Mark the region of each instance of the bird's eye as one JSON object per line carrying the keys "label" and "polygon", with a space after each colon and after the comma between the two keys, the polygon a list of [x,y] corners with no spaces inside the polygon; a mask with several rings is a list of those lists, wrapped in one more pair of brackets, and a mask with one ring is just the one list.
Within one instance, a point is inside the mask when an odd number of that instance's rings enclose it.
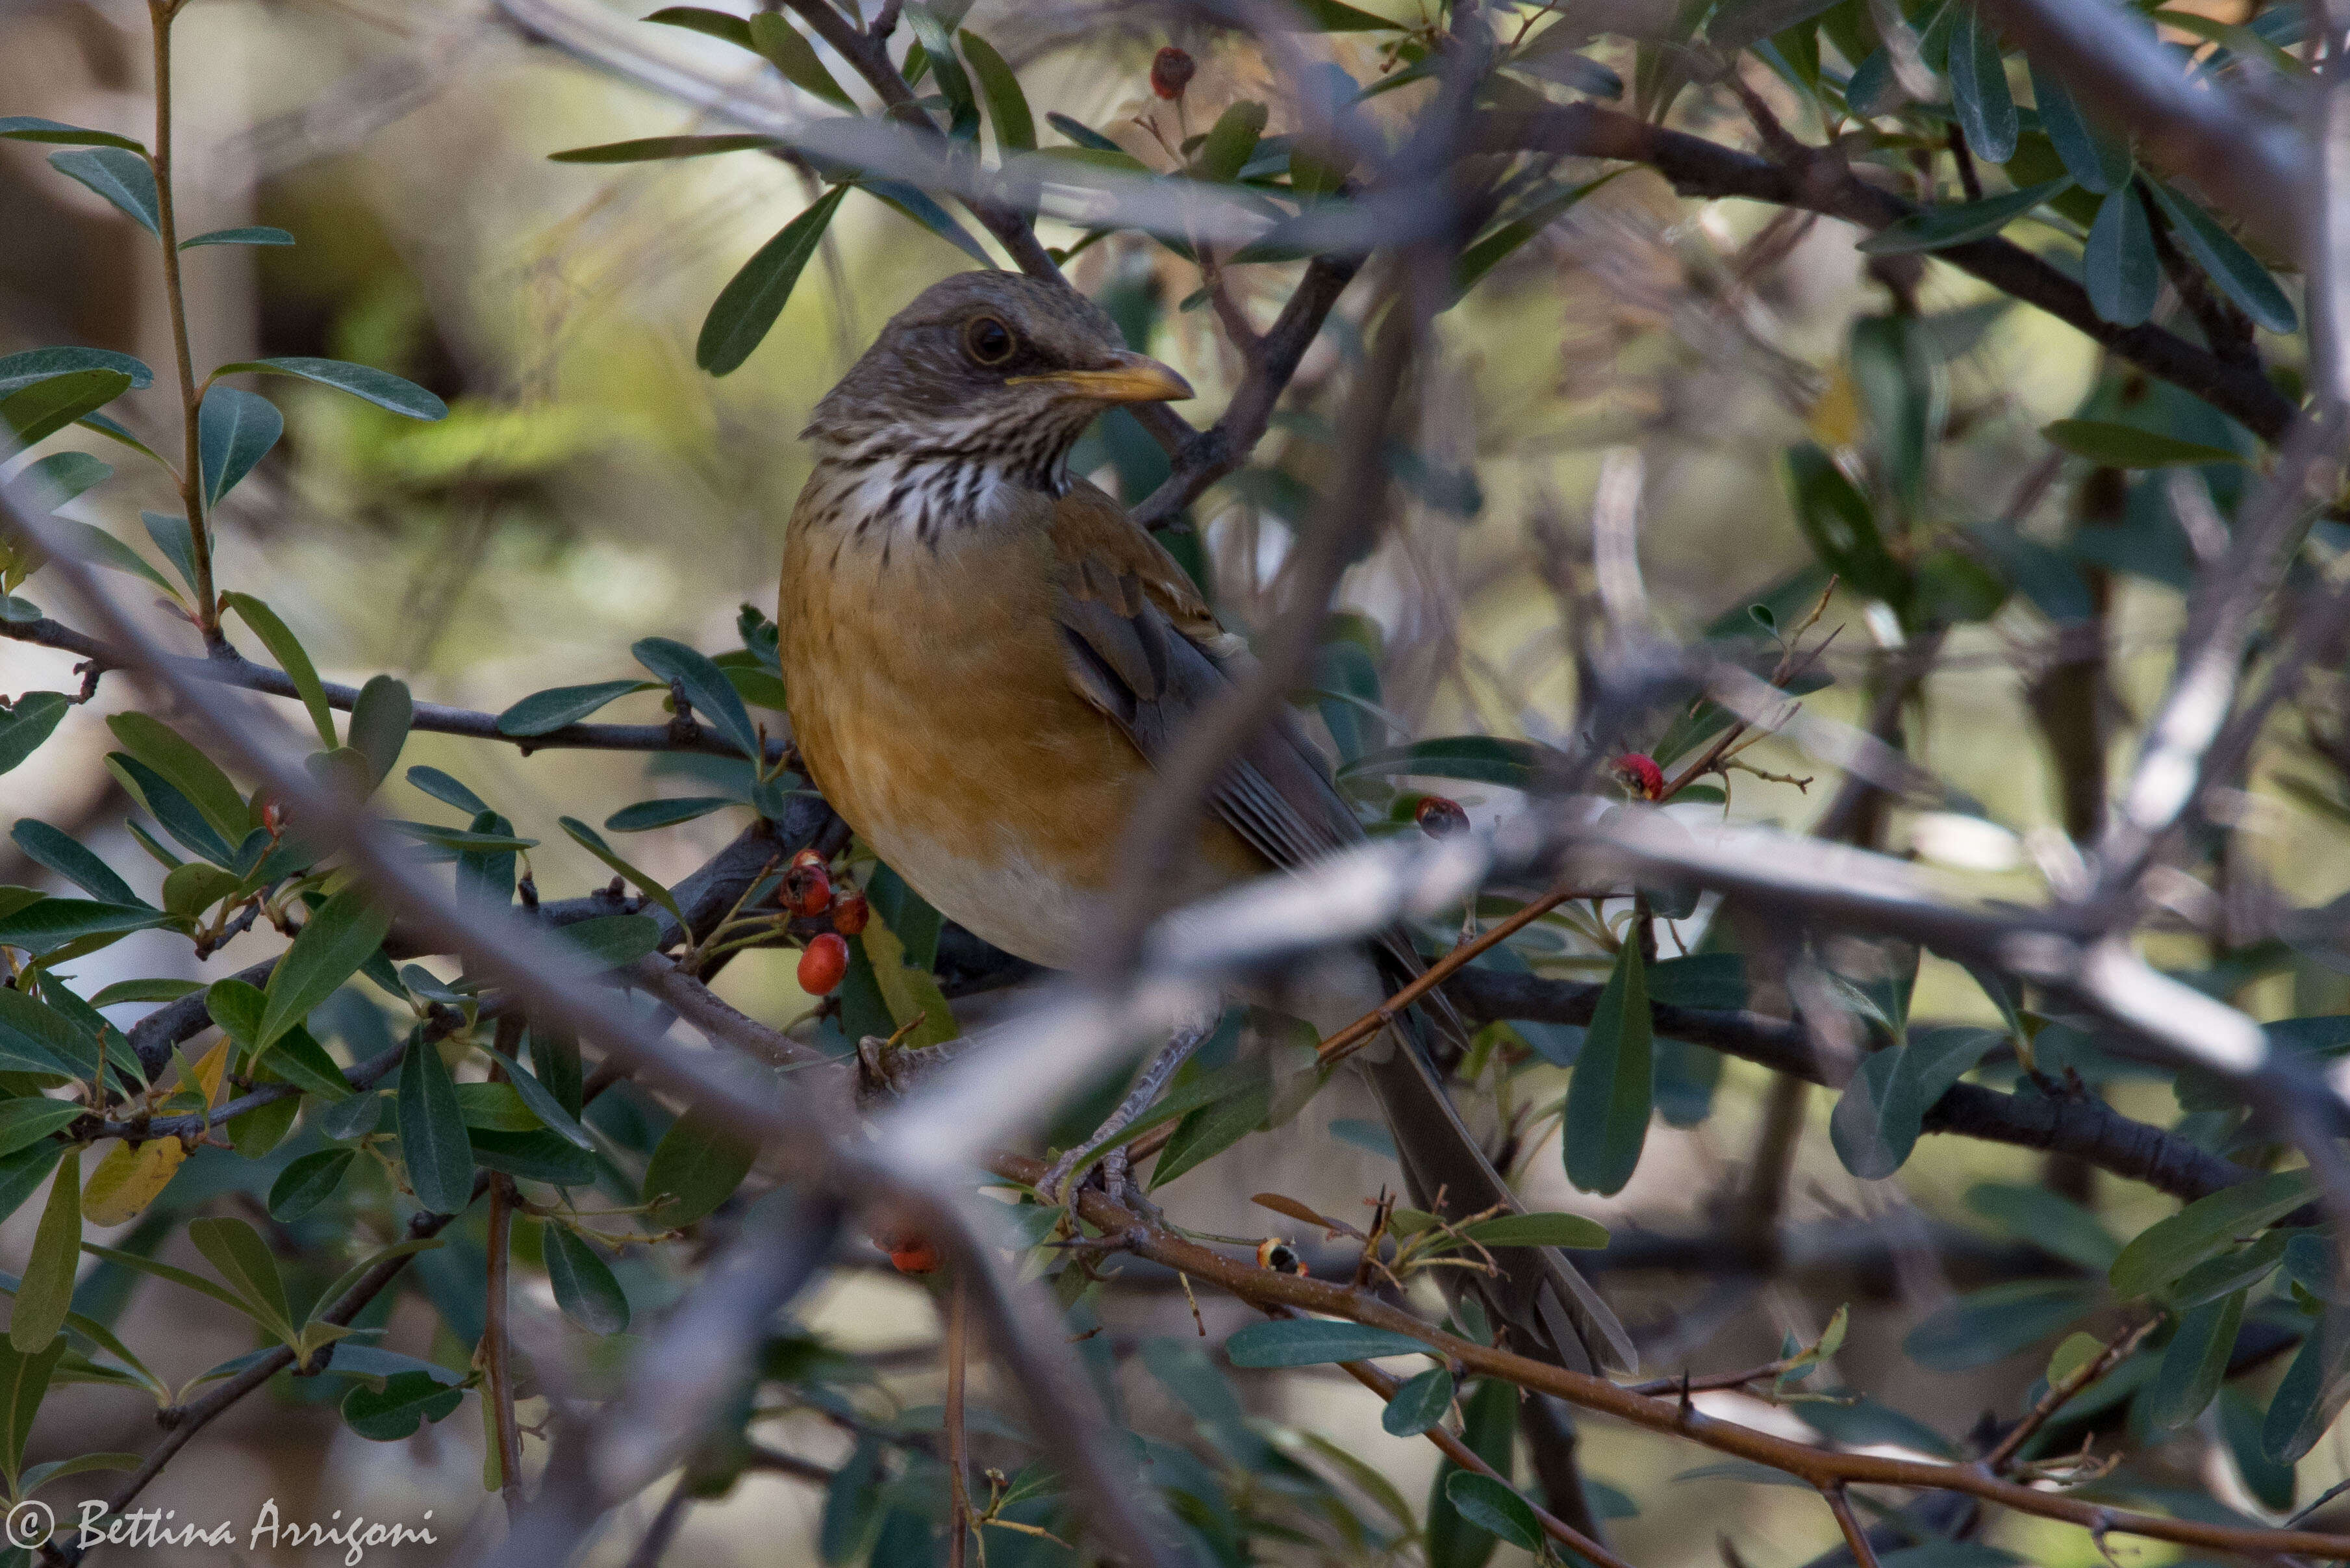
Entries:
{"label": "bird's eye", "polygon": [[964,330],[964,344],[967,353],[975,363],[984,367],[1001,366],[1012,358],[1016,347],[1016,342],[1012,332],[1002,321],[992,316],[981,316],[972,320]]}

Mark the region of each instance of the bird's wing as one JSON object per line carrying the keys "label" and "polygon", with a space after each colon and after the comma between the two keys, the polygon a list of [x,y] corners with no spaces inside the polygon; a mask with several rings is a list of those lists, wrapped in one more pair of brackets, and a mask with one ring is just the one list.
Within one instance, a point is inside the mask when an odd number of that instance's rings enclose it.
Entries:
{"label": "bird's wing", "polygon": [[[1103,492],[1082,483],[1055,504],[1050,527],[1055,556],[1055,608],[1067,672],[1079,692],[1115,722],[1148,760],[1165,755],[1188,722],[1231,686],[1248,657],[1240,640],[1222,630],[1180,565]],[[1364,838],[1311,744],[1284,712],[1228,766],[1211,795],[1212,811],[1274,867],[1299,867]],[[1500,1205],[1517,1211],[1521,1205],[1461,1120],[1418,1044],[1406,1038],[1390,1050],[1365,1052],[1357,1059],[1392,1127],[1414,1203],[1460,1218]],[[1495,1315],[1512,1324],[1521,1347],[1549,1345],[1562,1364],[1586,1371],[1603,1359],[1631,1366],[1638,1355],[1611,1312],[1556,1249],[1502,1249],[1504,1277],[1478,1286]],[[1420,961],[1402,930],[1380,938],[1378,959],[1390,988],[1419,971]]]}

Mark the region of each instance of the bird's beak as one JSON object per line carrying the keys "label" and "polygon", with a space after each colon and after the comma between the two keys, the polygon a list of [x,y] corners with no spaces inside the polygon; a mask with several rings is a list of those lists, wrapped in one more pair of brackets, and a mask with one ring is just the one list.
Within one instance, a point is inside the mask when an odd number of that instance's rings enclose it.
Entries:
{"label": "bird's beak", "polygon": [[1059,372],[1008,379],[1007,384],[1048,384],[1065,388],[1080,396],[1105,402],[1126,403],[1190,400],[1196,394],[1186,379],[1167,366],[1140,354],[1122,350],[1110,357],[1108,368]]}

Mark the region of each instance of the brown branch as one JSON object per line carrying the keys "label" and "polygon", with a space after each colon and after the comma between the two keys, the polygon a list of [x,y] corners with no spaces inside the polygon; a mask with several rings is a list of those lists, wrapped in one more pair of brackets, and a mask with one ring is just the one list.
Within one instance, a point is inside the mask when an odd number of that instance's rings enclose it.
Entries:
{"label": "brown branch", "polygon": [[[1211,1283],[1258,1308],[1282,1307],[1345,1319],[1403,1334],[1468,1370],[1558,1397],[1573,1405],[1780,1470],[1820,1489],[1868,1485],[1961,1493],[2015,1511],[2105,1533],[2123,1533],[2251,1557],[2285,1553],[2350,1562],[2350,1536],[2317,1532],[2218,1524],[2120,1510],[2005,1480],[1973,1464],[1939,1463],[1820,1449],[1705,1415],[1689,1404],[1635,1394],[1610,1382],[1449,1334],[1363,1291],[1243,1263],[1161,1229],[1093,1190],[1077,1198],[1084,1220],[1113,1243],[1136,1255]],[[1001,1154],[988,1163],[1003,1179],[1032,1185],[1045,1173],[1043,1160]]]}
{"label": "brown branch", "polygon": [[[1641,163],[1657,169],[1685,196],[1747,199],[1821,213],[1876,232],[1919,210],[1912,202],[1864,182],[1842,163],[1814,150],[1798,169],[1586,103],[1545,109],[1488,113],[1480,120],[1480,142],[1485,149],[1546,151]],[[2098,317],[2084,288],[2036,255],[2007,241],[1991,238],[1940,248],[1930,254],[2056,317],[2142,369],[2201,397],[2272,443],[2281,439],[2295,415],[2294,404],[2255,369],[2230,361],[2150,324],[2121,328]],[[2072,0],[2010,0],[2011,5],[2070,4]]]}
{"label": "brown branch", "polygon": [[1566,884],[1532,901],[1473,940],[1457,945],[1381,1004],[1330,1035],[1318,1045],[1318,1063],[1325,1067],[1333,1066],[1388,1024],[1420,997],[1480,955],[1570,898],[1589,896]]}
{"label": "brown branch", "polygon": [[516,1411],[512,1345],[508,1324],[511,1303],[512,1232],[515,1194],[511,1177],[496,1173],[490,1179],[486,1244],[488,1252],[484,1333],[482,1350],[485,1377],[484,1397],[490,1400],[500,1473],[500,1489],[510,1525],[520,1517],[525,1501],[520,1433]]}
{"label": "brown branch", "polygon": [[2100,1353],[2047,1390],[2030,1412],[2011,1429],[1981,1462],[1994,1474],[2006,1474],[2020,1451],[2065,1404],[2112,1371],[2114,1367],[2134,1352],[2163,1318],[2155,1315],[2106,1345]]}
{"label": "brown branch", "polygon": [[1842,1532],[1857,1568],[1878,1568],[1878,1559],[1866,1533],[1858,1523],[1851,1508],[1846,1489],[1841,1483],[1820,1489]]}

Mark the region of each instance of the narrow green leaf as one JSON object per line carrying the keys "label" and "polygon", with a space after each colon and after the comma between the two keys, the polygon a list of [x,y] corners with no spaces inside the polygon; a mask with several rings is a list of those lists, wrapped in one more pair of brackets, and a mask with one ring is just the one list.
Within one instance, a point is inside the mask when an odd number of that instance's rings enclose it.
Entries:
{"label": "narrow green leaf", "polygon": [[997,50],[983,37],[965,28],[957,35],[963,57],[978,78],[981,92],[986,99],[988,118],[995,138],[999,157],[1010,152],[1033,151],[1036,147],[1035,124],[1030,108],[1017,76]]}
{"label": "narrow green leaf", "polygon": [[85,938],[120,935],[168,923],[168,915],[147,905],[122,906],[78,898],[47,898],[0,917],[0,946],[13,947],[41,957]]}
{"label": "narrow green leaf", "polygon": [[1260,101],[1243,99],[1227,106],[1209,132],[1193,162],[1195,177],[1209,182],[1227,183],[1235,180],[1254,151],[1270,116],[1266,106]]}
{"label": "narrow green leaf", "polygon": [[1937,204],[1911,213],[1863,240],[1857,248],[1865,254],[1882,254],[1932,251],[1991,236],[2043,202],[2063,192],[2072,182],[2060,178],[1976,202]]}
{"label": "narrow green leaf", "polygon": [[691,30],[734,44],[747,51],[755,51],[746,21],[741,16],[703,7],[681,5],[665,7],[645,17],[647,22]]}
{"label": "narrow green leaf", "polygon": [[420,1037],[412,1039],[402,1059],[397,1092],[397,1126],[410,1183],[421,1206],[432,1213],[460,1214],[471,1201],[475,1162],[453,1084],[433,1044]]}
{"label": "narrow green leaf", "polygon": [[314,665],[298,640],[267,605],[249,595],[232,591],[224,596],[228,607],[236,611],[261,639],[296,687],[312,720],[323,748],[331,751],[338,745],[330,707]]}
{"label": "narrow green leaf", "polygon": [[974,236],[934,199],[912,184],[869,174],[859,175],[853,185],[966,254],[980,265],[992,268],[995,262]]}
{"label": "narrow green leaf", "polygon": [[1522,789],[1532,787],[1547,763],[1563,759],[1561,753],[1541,743],[1479,735],[1464,735],[1427,740],[1364,755],[1337,770],[1340,780],[1361,776],[1404,775],[1455,778]]}
{"label": "narrow green leaf", "polygon": [[22,351],[0,357],[0,398],[33,384],[65,374],[95,369],[118,371],[129,377],[131,389],[142,389],[153,383],[153,373],[143,362],[130,355],[109,350],[76,347],[56,347]]}
{"label": "narrow green leaf", "polygon": [[2095,1287],[2080,1281],[2024,1280],[1989,1287],[1962,1295],[1917,1325],[1903,1340],[1903,1352],[1920,1366],[1939,1372],[1961,1371],[1990,1365],[2037,1344],[2080,1318],[2097,1300]]}
{"label": "narrow green leaf", "polygon": [[255,1315],[278,1325],[281,1334],[290,1337],[294,1328],[291,1311],[276,1260],[257,1231],[246,1220],[233,1217],[209,1217],[192,1220],[188,1227],[188,1238],[232,1290],[245,1300]]}
{"label": "narrow green leaf", "polygon": [[979,119],[977,101],[968,76],[954,51],[948,24],[931,5],[910,0],[901,13],[921,46],[927,62],[950,110],[951,125],[950,135],[960,140],[975,137]]}
{"label": "narrow green leaf", "polygon": [[22,1281],[14,1303],[8,1331],[9,1345],[20,1355],[33,1357],[48,1349],[57,1339],[69,1312],[81,1242],[81,1152],[78,1147],[68,1150],[52,1175],[50,1193],[38,1225]]}
{"label": "narrow green leaf", "polygon": [[2178,1428],[2196,1419],[2216,1397],[2226,1372],[2246,1304],[2247,1292],[2241,1290],[2197,1307],[2182,1315],[2145,1396],[2147,1418],[2157,1430]]}
{"label": "narrow green leaf", "polygon": [[6,1476],[13,1479],[20,1475],[25,1448],[39,1407],[44,1399],[58,1362],[68,1349],[66,1340],[53,1334],[27,1353],[11,1344],[0,1352],[0,1460],[5,1460]]}
{"label": "narrow green leaf", "polygon": [[331,1198],[359,1155],[352,1147],[332,1147],[314,1151],[289,1163],[272,1183],[267,1198],[267,1210],[274,1220],[289,1223],[305,1218]]}
{"label": "narrow green leaf", "polygon": [[1596,190],[1625,171],[1619,169],[1557,192],[1523,212],[1519,217],[1496,227],[1461,253],[1453,268],[1453,295],[1456,299],[1464,295],[1493,267]]}
{"label": "narrow green leaf", "polygon": [[551,1089],[510,1056],[486,1046],[483,1049],[506,1069],[509,1084],[536,1122],[581,1149],[592,1151],[597,1146]]}
{"label": "narrow green leaf", "polygon": [[1298,1318],[1251,1324],[1232,1333],[1224,1343],[1227,1357],[1234,1366],[1269,1368],[1372,1359],[1409,1354],[1429,1354],[1431,1348],[1422,1341],[1391,1331],[1341,1320]]}
{"label": "narrow green leaf", "polygon": [[670,913],[682,928],[688,923],[667,887],[651,878],[614,851],[595,829],[575,818],[558,817],[558,825],[575,840]]}
{"label": "narrow green leaf", "polygon": [[0,1158],[17,1153],[72,1124],[87,1112],[76,1103],[31,1096],[0,1101]]}
{"label": "narrow green leaf", "polygon": [[761,11],[754,14],[747,23],[751,47],[798,88],[836,106],[855,111],[855,103],[826,67],[811,44],[779,13]]}
{"label": "narrow green leaf", "polygon": [[688,159],[743,151],[763,151],[783,145],[770,136],[744,133],[703,135],[675,135],[637,139],[565,150],[547,155],[550,161],[581,164],[614,164]]}
{"label": "narrow green leaf", "polygon": [[13,504],[47,515],[113,475],[113,466],[85,452],[68,451],[50,453],[21,469],[5,482]]}
{"label": "narrow green leaf", "polygon": [[498,715],[497,727],[501,734],[521,737],[543,735],[581,721],[619,697],[636,691],[660,689],[659,683],[632,680],[622,680],[546,690],[522,699]]}
{"label": "narrow green leaf", "polygon": [[1653,1108],[1652,1024],[1645,976],[1638,941],[1627,940],[1598,1000],[1570,1082],[1563,1126],[1564,1156],[1567,1178],[1579,1189],[1610,1195],[1622,1189],[1638,1165]]}
{"label": "narrow green leaf", "polygon": [[53,733],[73,704],[63,692],[32,691],[18,697],[12,707],[0,711],[0,774],[5,774],[24,762]]}
{"label": "narrow green leaf", "polygon": [[2331,1427],[2350,1396],[2350,1311],[2329,1305],[2315,1321],[2277,1387],[2261,1425],[2260,1448],[2272,1462],[2290,1465],[2306,1455]]}
{"label": "narrow green leaf", "polygon": [[691,796],[665,798],[637,803],[613,813],[603,825],[606,830],[615,832],[639,832],[679,825],[742,803],[726,796]]}
{"label": "narrow green leaf", "polygon": [[109,716],[107,724],[125,751],[168,781],[195,806],[227,844],[234,846],[250,830],[250,813],[244,794],[209,756],[167,724],[144,713],[127,711]]}
{"label": "narrow green leaf", "polygon": [[848,187],[837,185],[785,227],[746,263],[719,295],[703,324],[696,347],[697,364],[715,377],[728,374],[744,362],[775,322]]}
{"label": "narrow green leaf", "polygon": [[1462,1228],[1461,1234],[1468,1240],[1486,1247],[1526,1246],[1584,1249],[1604,1248],[1610,1240],[1607,1229],[1583,1216],[1559,1212],[1503,1215]]}
{"label": "narrow green leaf", "polygon": [[2148,185],[2170,223],[2173,234],[2220,287],[2260,326],[2274,333],[2288,334],[2298,330],[2298,313],[2267,268],[2196,203],[2176,194],[2156,181]]}
{"label": "narrow green leaf", "polygon": [[1971,153],[1981,161],[2003,165],[2015,155],[2021,120],[2010,90],[1996,35],[1970,0],[1957,0],[1959,7],[1949,44],[1948,67],[1954,113]]}
{"label": "narrow green leaf", "polygon": [[2091,1210],[2046,1188],[2019,1184],[1978,1183],[1965,1193],[1966,1206],[2000,1225],[2007,1233],[2085,1269],[2102,1272],[2111,1267],[2122,1247]]}
{"label": "narrow green leaf", "polygon": [[20,818],[11,830],[10,838],[28,858],[74,883],[100,901],[133,907],[144,901],[105,862],[65,832],[41,820],[30,816]]}
{"label": "narrow green leaf", "polygon": [[29,446],[89,415],[131,388],[131,377],[115,369],[88,369],[46,378],[0,398],[0,421],[13,436],[16,447]]}
{"label": "narrow green leaf", "polygon": [[742,1139],[702,1108],[691,1108],[672,1125],[655,1148],[648,1163],[641,1189],[653,1206],[646,1215],[656,1229],[678,1230],[709,1214],[735,1191],[749,1172],[757,1152],[756,1146]]}
{"label": "narrow green leaf", "polygon": [[1439,1424],[1447,1416],[1455,1393],[1453,1379],[1446,1367],[1439,1365],[1403,1382],[1390,1397],[1381,1415],[1382,1428],[1395,1437],[1414,1437]]}
{"label": "narrow green leaf", "polygon": [[142,510],[140,514],[142,524],[150,538],[180,574],[182,580],[192,591],[195,585],[195,572],[192,556],[192,533],[183,514],[163,514]]}
{"label": "narrow green leaf", "polygon": [[214,375],[250,372],[290,376],[339,390],[397,414],[421,421],[437,421],[446,416],[447,407],[438,396],[399,376],[371,367],[331,358],[310,357],[279,357],[221,366]]}
{"label": "narrow green leaf", "polygon": [[146,151],[142,142],[116,133],[69,125],[66,123],[32,116],[0,117],[0,139],[47,143],[116,148],[140,154]]}
{"label": "narrow green leaf", "polygon": [[1159,1153],[1149,1186],[1154,1191],[1227,1149],[1263,1125],[1272,1109],[1272,1085],[1260,1070],[1243,1075],[1239,1090],[1188,1114]]}
{"label": "narrow green leaf", "polygon": [[[51,544],[62,546],[63,552],[89,564],[136,576],[176,598],[182,597],[179,588],[129,545],[104,530],[71,518],[50,516],[46,528]],[[78,456],[82,455],[60,453],[56,456]]]}
{"label": "narrow green leaf", "polygon": [[663,682],[679,687],[696,711],[755,764],[764,761],[758,733],[738,692],[725,675],[708,657],[682,643],[661,638],[646,638],[631,646],[632,656]]}
{"label": "narrow green leaf", "polygon": [[628,1302],[610,1269],[588,1244],[567,1227],[549,1222],[545,1229],[545,1260],[556,1303],[566,1316],[590,1334],[608,1334],[626,1331],[630,1316]]}
{"label": "narrow green leaf", "polygon": [[2107,1275],[2116,1294],[2125,1299],[2151,1294],[2240,1238],[2255,1233],[2310,1200],[2316,1184],[2306,1169],[2270,1174],[2216,1192],[2151,1225],[2125,1246]]}
{"label": "narrow green leaf", "polygon": [[2150,224],[2142,201],[2134,185],[2126,184],[2103,199],[2085,245],[2084,279],[2093,306],[2102,318],[2125,327],[2139,326],[2152,316],[2162,279]]}
{"label": "narrow green leaf", "polygon": [[120,146],[105,145],[50,155],[51,166],[96,192],[160,239],[158,192],[152,170],[140,153]]}
{"label": "narrow green leaf", "polygon": [[298,1023],[351,978],[378,951],[392,926],[391,911],[360,888],[353,885],[334,895],[312,913],[270,975],[265,989],[266,1006],[257,1032],[256,1048],[263,1049]]}
{"label": "narrow green leaf", "polygon": [[2039,120],[2071,178],[2085,190],[2102,195],[2121,190],[2129,181],[2133,161],[2128,147],[2092,128],[2063,82],[2034,61],[2028,62]]}
{"label": "narrow green leaf", "polygon": [[421,765],[411,767],[404,775],[408,783],[428,795],[473,815],[488,813],[491,809],[473,791],[452,776],[436,768]]}
{"label": "narrow green leaf", "polygon": [[247,244],[264,246],[293,246],[296,239],[288,231],[270,226],[243,226],[207,232],[180,242],[178,248],[182,251],[197,247],[227,244]]}
{"label": "narrow green leaf", "polygon": [[2234,452],[2116,422],[2072,419],[2057,421],[2043,427],[2041,433],[2060,450],[2106,467],[2131,469],[2242,462],[2241,457]]}
{"label": "narrow green leaf", "polygon": [[1539,1524],[1529,1504],[1510,1486],[1476,1471],[1457,1470],[1445,1480],[1446,1494],[1463,1519],[1503,1541],[1527,1551],[1539,1550],[1543,1539]]}
{"label": "narrow green leaf", "polygon": [[625,967],[658,950],[660,944],[660,922],[646,915],[620,915],[591,919],[558,928],[559,940],[580,950],[585,961],[598,971]]}
{"label": "narrow green leaf", "polygon": [[285,430],[282,413],[265,397],[216,383],[205,391],[199,415],[199,446],[206,505],[213,508],[274,447]]}

